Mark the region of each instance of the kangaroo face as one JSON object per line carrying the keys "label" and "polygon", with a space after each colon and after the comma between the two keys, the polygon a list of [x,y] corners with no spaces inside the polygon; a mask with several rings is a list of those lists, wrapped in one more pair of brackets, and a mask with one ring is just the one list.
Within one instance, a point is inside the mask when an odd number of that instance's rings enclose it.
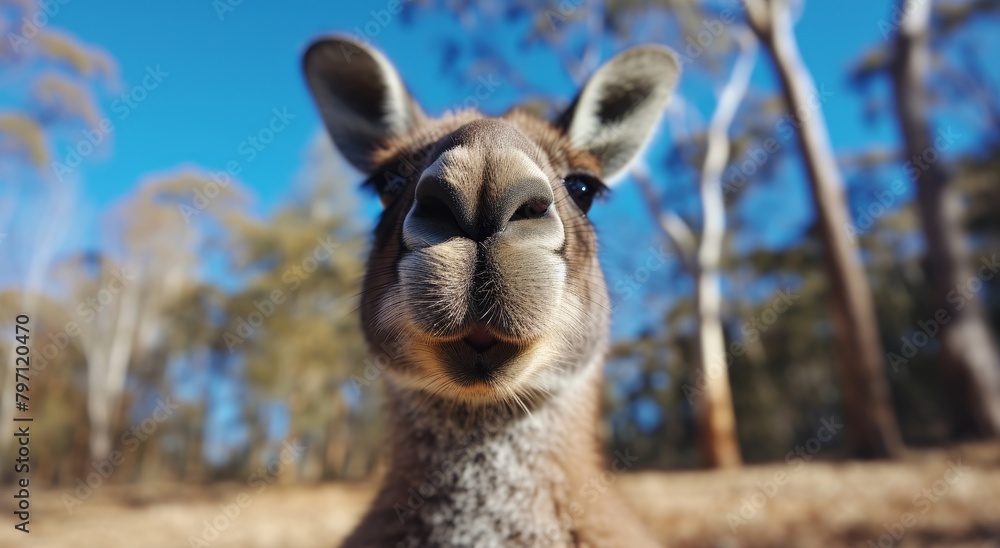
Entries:
{"label": "kangaroo face", "polygon": [[607,291],[597,259],[597,239],[586,214],[594,200],[642,148],[675,86],[680,67],[672,53],[659,47],[634,48],[614,58],[594,75],[559,120],[545,121],[517,108],[497,118],[469,110],[434,120],[426,116],[408,93],[395,69],[379,52],[347,39],[331,38],[316,42],[305,54],[304,65],[308,84],[333,140],[345,157],[366,176],[386,207],[377,226],[362,295],[363,324],[369,345],[390,355],[389,378],[398,385],[434,397],[470,402],[538,400],[558,391],[605,349],[609,310]]}

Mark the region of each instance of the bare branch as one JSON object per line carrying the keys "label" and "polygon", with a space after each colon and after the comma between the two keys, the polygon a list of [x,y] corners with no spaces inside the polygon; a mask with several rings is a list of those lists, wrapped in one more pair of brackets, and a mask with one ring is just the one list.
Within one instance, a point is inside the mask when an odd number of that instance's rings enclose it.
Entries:
{"label": "bare branch", "polygon": [[632,169],[631,174],[637,182],[644,197],[644,201],[651,215],[664,235],[669,239],[681,258],[685,266],[689,271],[694,272],[694,262],[696,251],[696,243],[694,235],[690,228],[680,216],[670,210],[660,207],[659,201],[651,175],[647,166],[639,161]]}
{"label": "bare branch", "polygon": [[762,42],[770,34],[771,22],[767,0],[744,0],[744,4],[746,8],[747,18],[749,26]]}
{"label": "bare branch", "polygon": [[703,215],[703,225],[701,242],[698,252],[698,264],[702,269],[707,266],[717,269],[725,227],[725,207],[721,184],[721,178],[728,161],[731,145],[728,132],[738,108],[746,94],[757,57],[757,42],[747,30],[735,34],[741,46],[741,52],[736,62],[730,79],[721,92],[719,102],[711,119],[707,135],[706,152],[702,169],[700,187]]}

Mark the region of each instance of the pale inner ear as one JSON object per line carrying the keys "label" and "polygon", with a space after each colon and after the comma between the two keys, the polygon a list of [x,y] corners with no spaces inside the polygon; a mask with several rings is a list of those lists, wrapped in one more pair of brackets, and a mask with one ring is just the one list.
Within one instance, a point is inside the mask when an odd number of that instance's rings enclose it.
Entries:
{"label": "pale inner ear", "polygon": [[378,67],[377,73],[383,76],[381,83],[385,91],[382,107],[383,116],[381,121],[385,125],[385,130],[393,134],[401,134],[411,130],[416,121],[414,110],[418,110],[416,104],[412,99],[396,69],[386,57],[375,51],[373,58]]}
{"label": "pale inner ear", "polygon": [[638,156],[650,138],[668,101],[676,87],[680,72],[680,65],[675,54],[667,48],[656,46],[643,46],[628,50],[611,59],[590,78],[574,102],[559,120],[574,147],[588,151],[596,157],[601,166],[603,179],[608,182],[613,181],[626,170],[630,162]]}
{"label": "pale inner ear", "polygon": [[347,38],[336,37],[319,40],[310,46],[302,59],[308,85],[329,133],[338,149],[355,168],[366,174],[372,171],[371,155],[374,150],[392,138],[410,132],[423,118],[423,114],[410,95],[394,67],[379,51]]}

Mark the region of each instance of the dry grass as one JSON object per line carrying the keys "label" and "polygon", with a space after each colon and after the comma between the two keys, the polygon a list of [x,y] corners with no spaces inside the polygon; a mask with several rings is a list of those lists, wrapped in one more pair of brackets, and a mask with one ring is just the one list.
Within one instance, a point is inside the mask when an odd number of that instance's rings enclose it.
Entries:
{"label": "dry grass", "polygon": [[[811,463],[798,468],[784,463],[718,472],[641,473],[622,476],[616,481],[640,514],[667,546],[943,546],[1000,547],[1000,445],[979,443],[949,450],[915,451],[900,463]],[[70,515],[64,508],[60,491],[34,492],[31,536],[14,532],[9,495],[5,494],[0,546],[63,547],[67,546],[126,547],[190,546],[189,537],[201,535],[205,521],[211,521],[242,492],[253,491],[241,485],[225,485],[211,490],[168,486],[136,488],[105,486]],[[273,485],[249,498],[250,503],[210,546],[332,546],[350,530],[373,494],[371,484],[330,484],[313,487]],[[969,467],[958,478],[949,473],[949,461]],[[747,520],[734,529],[726,515],[739,516],[742,508]],[[937,487],[936,502],[919,493]],[[902,536],[895,540],[887,535],[886,523]],[[906,512],[914,517],[909,526],[902,525]],[[744,502],[759,506],[753,516]],[[784,485],[768,483],[784,476]],[[760,484],[774,496],[762,494]]]}

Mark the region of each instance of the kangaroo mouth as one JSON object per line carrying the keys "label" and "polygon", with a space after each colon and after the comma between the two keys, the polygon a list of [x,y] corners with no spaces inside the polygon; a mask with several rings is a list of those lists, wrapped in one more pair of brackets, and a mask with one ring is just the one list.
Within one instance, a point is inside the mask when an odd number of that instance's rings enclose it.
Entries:
{"label": "kangaroo mouth", "polygon": [[488,328],[478,325],[473,328],[471,332],[461,340],[478,353],[482,354],[486,352],[500,341]]}
{"label": "kangaroo mouth", "polygon": [[477,324],[462,339],[439,343],[438,350],[439,361],[446,373],[457,384],[468,387],[500,384],[512,374],[512,362],[526,350],[521,345],[501,339],[488,326]]}

